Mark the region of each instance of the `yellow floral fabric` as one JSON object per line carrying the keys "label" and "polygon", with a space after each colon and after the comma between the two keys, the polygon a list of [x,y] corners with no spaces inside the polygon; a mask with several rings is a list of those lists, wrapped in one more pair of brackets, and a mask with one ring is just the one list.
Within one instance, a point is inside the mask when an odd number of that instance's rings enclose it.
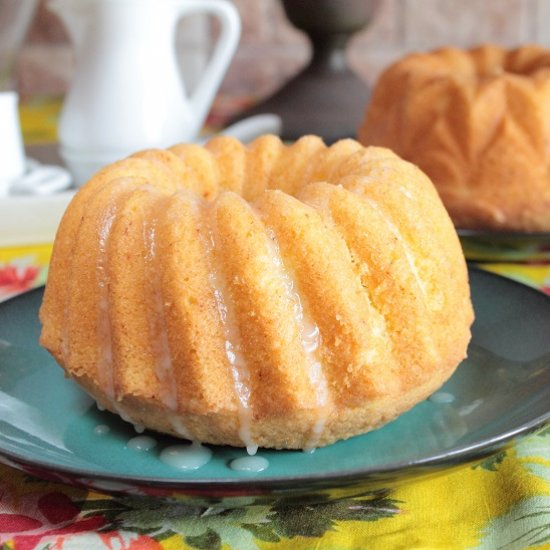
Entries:
{"label": "yellow floral fabric", "polygon": [[[494,550],[550,549],[550,426],[478,464],[462,466],[448,473],[351,498],[296,506],[277,499],[270,505],[254,505],[243,508],[212,509],[150,497],[112,496],[45,481],[6,466],[0,466],[0,542],[3,550],[88,548],[93,549],[251,549],[274,550],[288,548],[299,550],[365,549],[376,550],[399,549]],[[31,246],[0,250],[0,299],[44,283],[52,245]],[[550,264],[487,263],[481,266],[495,273],[514,278],[550,293]]]}
{"label": "yellow floral fabric", "polygon": [[386,550],[390,549],[495,550],[550,549],[550,429],[520,441],[514,448],[472,466],[468,466],[416,483],[405,484],[393,490],[380,490],[360,497],[309,505],[283,505],[275,500],[273,504],[229,509],[212,509],[149,497],[109,496],[66,485],[43,481],[0,465],[0,540],[3,549],[28,550],[37,548],[45,550],[75,548],[98,549],[252,549],[275,550],[289,548],[297,550],[360,549]]}

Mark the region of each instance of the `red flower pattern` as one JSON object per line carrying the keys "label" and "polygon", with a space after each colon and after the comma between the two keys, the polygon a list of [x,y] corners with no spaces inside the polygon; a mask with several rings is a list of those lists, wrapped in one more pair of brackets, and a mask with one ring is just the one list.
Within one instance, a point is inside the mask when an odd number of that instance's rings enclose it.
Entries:
{"label": "red flower pattern", "polygon": [[[124,535],[116,530],[110,530],[106,517],[102,513],[81,517],[80,500],[74,501],[67,495],[59,491],[15,497],[9,490],[0,495],[0,510],[10,509],[17,510],[19,513],[0,513],[0,543],[10,541],[15,550],[34,550],[42,545],[53,550],[62,549],[65,543],[75,537],[83,537],[73,541],[84,548],[89,543],[95,548],[126,550],[158,550],[162,547],[157,541],[145,535],[131,534]],[[104,528],[106,532],[99,532]]]}
{"label": "red flower pattern", "polygon": [[105,518],[100,515],[84,518],[79,518],[80,508],[66,495],[60,492],[49,492],[26,501],[24,507],[13,507],[24,513],[0,513],[0,540],[13,540],[14,548],[18,550],[33,550],[44,538],[53,537],[57,538],[89,531],[94,532],[106,523]]}
{"label": "red flower pattern", "polygon": [[6,265],[0,269],[0,292],[8,294],[22,292],[31,288],[41,269],[37,266],[17,267],[13,265]]}

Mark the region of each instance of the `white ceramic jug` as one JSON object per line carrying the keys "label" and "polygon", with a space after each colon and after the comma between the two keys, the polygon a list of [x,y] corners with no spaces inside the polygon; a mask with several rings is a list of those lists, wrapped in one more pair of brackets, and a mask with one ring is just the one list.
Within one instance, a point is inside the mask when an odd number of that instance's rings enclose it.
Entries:
{"label": "white ceramic jug", "polygon": [[[100,167],[141,149],[152,147],[166,147],[179,142],[192,141],[200,130],[222,79],[236,49],[240,35],[240,20],[235,6],[226,0],[52,0],[48,5],[61,18],[68,30],[76,50],[76,73],[63,105],[59,126],[60,153],[72,172],[77,184],[82,184]],[[221,23],[219,37],[202,76],[191,95],[187,95],[177,62],[175,44],[175,30],[179,19],[191,13],[206,13],[216,16]]]}
{"label": "white ceramic jug", "polygon": [[17,108],[18,102],[18,95],[12,91],[0,91],[0,145],[2,152],[0,167],[0,196],[4,196],[8,194],[9,189],[15,179],[23,175],[25,171],[25,155],[20,127],[19,117]]}

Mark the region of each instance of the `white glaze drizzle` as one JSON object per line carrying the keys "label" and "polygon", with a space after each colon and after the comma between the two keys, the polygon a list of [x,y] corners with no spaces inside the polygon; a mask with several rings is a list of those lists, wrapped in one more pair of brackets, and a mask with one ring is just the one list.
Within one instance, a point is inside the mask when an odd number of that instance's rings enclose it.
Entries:
{"label": "white glaze drizzle", "polygon": [[101,436],[105,435],[110,432],[110,427],[104,424],[99,424],[94,427],[94,434]]}
{"label": "white glaze drizzle", "polygon": [[[132,409],[127,409],[123,403],[114,399],[103,397],[107,407],[102,406],[97,402],[97,406],[101,411],[108,410],[118,415],[123,420],[133,426],[134,430],[138,433],[142,433],[145,429],[143,425],[132,417],[133,413]],[[181,419],[181,416],[175,411],[164,411],[164,418],[170,425],[176,434],[181,437],[188,439],[194,443],[195,443],[187,434],[186,428]]]}
{"label": "white glaze drizzle", "polygon": [[137,436],[132,438],[127,442],[126,447],[127,449],[139,452],[147,452],[153,449],[157,445],[157,441],[153,437],[147,436]]}
{"label": "white glaze drizzle", "polygon": [[[70,348],[69,344],[70,338],[69,324],[70,310],[70,298],[72,286],[72,277],[67,282],[67,287],[65,290],[66,296],[64,297],[63,310],[63,322],[61,330],[61,339],[60,346],[64,365],[68,365],[70,353]],[[70,273],[71,269],[69,268],[68,272]]]}
{"label": "white glaze drizzle", "polygon": [[120,418],[126,422],[131,424],[135,426],[139,424],[135,423],[131,417],[131,413],[128,412],[122,403],[117,401],[113,398],[109,398],[107,399],[104,395],[104,400],[108,401],[107,407],[103,407],[101,410],[106,410],[106,408],[110,411],[115,412]]}
{"label": "white glaze drizzle", "polygon": [[328,384],[321,364],[317,357],[319,347],[321,343],[321,336],[319,328],[305,310],[294,278],[283,262],[275,234],[271,228],[266,227],[268,248],[276,276],[282,281],[288,301],[292,304],[293,316],[298,329],[302,346],[306,357],[309,379],[315,392],[317,403],[317,418],[313,426],[311,436],[303,449],[313,449],[316,445],[324,430],[327,415],[328,393]]}
{"label": "white glaze drizzle", "polygon": [[[376,311],[372,306],[370,299],[367,299],[367,303],[370,313],[370,334],[375,338],[380,338],[384,335],[387,335],[387,327],[384,317],[376,315]],[[331,209],[329,197],[326,195],[323,197],[314,200],[313,203],[322,214],[324,222],[333,228],[336,233],[340,233],[338,226],[333,217]],[[378,354],[376,347],[372,347],[363,353],[363,360],[368,364],[373,363],[377,360]],[[340,184],[338,187],[343,188]],[[349,246],[347,242],[345,246]],[[337,320],[339,317],[337,314]]]}
{"label": "white glaze drizzle", "polygon": [[[413,254],[409,245],[403,237],[399,230],[392,221],[388,215],[379,208],[377,203],[356,189],[352,187],[344,189],[359,195],[365,204],[369,205],[374,212],[379,216],[386,225],[401,247],[404,252],[405,258],[413,275],[418,288],[426,303],[427,293],[424,283],[419,274]],[[431,356],[438,360],[439,356],[431,335],[426,333],[426,341],[427,350]],[[373,328],[373,335],[380,336],[384,331],[381,325],[375,325]],[[369,361],[374,358],[372,354],[366,359]],[[327,206],[327,210],[330,214],[330,210]]]}
{"label": "white glaze drizzle", "polygon": [[241,457],[234,459],[230,462],[229,467],[234,470],[243,472],[256,473],[266,470],[269,466],[269,462],[265,457],[257,456],[247,456]]}
{"label": "white glaze drizzle", "polygon": [[431,395],[428,399],[432,402],[439,404],[449,404],[455,401],[455,396],[450,393],[442,391],[437,391]]}
{"label": "white glaze drizzle", "polygon": [[[258,446],[253,439],[251,430],[252,410],[250,403],[250,373],[241,349],[239,329],[232,310],[229,298],[229,292],[224,278],[219,276],[217,270],[213,269],[209,274],[209,282],[212,289],[217,309],[224,333],[226,355],[234,382],[234,391],[237,398],[239,422],[239,436],[251,456],[257,452]],[[204,215],[206,235],[204,241],[208,255],[215,264],[216,244],[215,236],[216,230],[215,211],[213,206],[206,205]]]}
{"label": "white glaze drizzle", "polygon": [[195,470],[203,466],[209,462],[212,456],[212,452],[209,448],[203,447],[200,443],[194,442],[190,445],[177,445],[164,448],[159,455],[161,461],[170,466],[183,470]]}
{"label": "white glaze drizzle", "polygon": [[[160,281],[158,265],[156,233],[158,220],[153,216],[152,219],[144,224],[143,237],[146,254],[145,261],[145,273],[151,289],[150,296],[150,306],[152,311],[148,318],[152,349],[155,367],[155,372],[159,382],[159,398],[169,411],[177,412],[178,406],[178,389],[169,342],[164,306],[164,298]],[[192,439],[188,429],[180,416],[176,414],[166,414],[165,417],[169,422],[172,428],[177,435],[190,440]]]}
{"label": "white glaze drizzle", "polygon": [[462,406],[457,413],[461,416],[466,416],[470,414],[482,404],[483,404],[483,399],[476,399],[471,403],[467,405]]}
{"label": "white glaze drizzle", "polygon": [[110,312],[108,290],[109,283],[108,278],[108,244],[113,224],[117,214],[116,203],[110,203],[101,222],[98,245],[98,257],[96,267],[96,272],[98,289],[97,340],[98,349],[97,370],[99,385],[110,399],[115,397],[114,382]]}
{"label": "white glaze drizzle", "polygon": [[165,418],[169,421],[170,425],[176,434],[181,437],[191,440],[193,440],[189,433],[189,431],[186,426],[181,417],[176,413],[174,414],[165,414]]}
{"label": "white glaze drizzle", "polygon": [[[390,218],[378,206],[375,201],[363,195],[361,195],[365,202],[378,214],[402,248],[407,262],[426,304],[427,294],[426,288],[417,268],[414,256],[409,245],[403,237],[401,233]],[[433,358],[439,360],[440,356],[434,343],[433,337],[430,333],[426,333],[426,349]]]}
{"label": "white glaze drizzle", "polygon": [[[99,310],[98,317],[98,338],[99,354],[97,366],[99,382],[109,399],[110,407],[124,420],[133,424],[136,431],[140,434],[144,429],[140,423],[134,423],[126,410],[115,398],[113,368],[112,344],[108,292],[108,276],[107,272],[108,258],[108,244],[113,224],[117,214],[116,204],[112,204],[107,211],[102,222],[99,234],[99,245],[98,262],[96,268],[99,292],[98,303]],[[145,263],[152,289],[151,294],[154,314],[149,317],[155,363],[162,390],[161,399],[165,405],[173,410],[177,405],[177,396],[173,398],[171,393],[178,390],[173,380],[171,360],[167,339],[166,327],[162,302],[162,295],[157,275],[154,270],[155,252],[154,235],[156,220],[149,226],[145,223],[144,232],[144,242],[147,253]],[[180,420],[172,426],[175,432],[182,437],[191,438]],[[150,186],[141,186],[140,190],[151,190]],[[155,318],[161,326],[156,327]]]}
{"label": "white glaze drizzle", "polygon": [[[103,398],[106,403],[106,407],[97,403],[97,408],[103,411],[107,409],[116,414],[124,421],[132,425],[135,432],[141,434],[146,430],[142,423],[136,421],[132,416],[134,412],[130,409],[127,409],[123,403],[113,398],[104,396]],[[171,415],[167,413],[166,418],[171,419]]]}
{"label": "white glaze drizzle", "polygon": [[419,274],[416,264],[414,256],[408,244],[404,239],[399,230],[390,218],[379,208],[377,203],[365,195],[361,195],[364,201],[379,215],[395,238],[401,245],[405,255],[405,257],[417,284],[422,294],[426,297],[427,293],[424,283]]}
{"label": "white glaze drizzle", "polygon": [[153,217],[151,221],[146,220],[143,233],[146,254],[145,259],[145,269],[146,279],[150,287],[150,304],[152,310],[148,317],[150,337],[155,366],[155,370],[159,383],[160,401],[171,410],[176,410],[178,405],[177,390],[167,332],[162,291],[157,263],[156,240],[156,231],[157,219]]}

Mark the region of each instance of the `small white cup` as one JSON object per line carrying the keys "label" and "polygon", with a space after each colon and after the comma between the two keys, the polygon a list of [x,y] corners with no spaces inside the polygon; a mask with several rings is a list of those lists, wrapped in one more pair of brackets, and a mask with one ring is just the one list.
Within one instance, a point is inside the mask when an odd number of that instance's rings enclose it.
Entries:
{"label": "small white cup", "polygon": [[8,194],[12,182],[24,174],[26,167],[26,162],[21,131],[18,112],[18,94],[13,91],[0,91],[0,196],[4,196]]}

